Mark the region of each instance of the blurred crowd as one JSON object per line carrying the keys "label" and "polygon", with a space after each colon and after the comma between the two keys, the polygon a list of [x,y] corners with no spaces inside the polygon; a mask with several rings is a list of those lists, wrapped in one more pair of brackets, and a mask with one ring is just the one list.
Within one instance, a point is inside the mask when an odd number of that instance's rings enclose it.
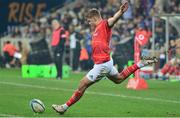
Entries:
{"label": "blurred crowd", "polygon": [[[91,59],[91,30],[85,19],[86,14],[88,9],[93,8],[97,8],[101,11],[103,18],[108,18],[112,16],[119,8],[123,0],[78,0],[73,2],[67,1],[66,5],[52,12],[48,12],[44,13],[42,17],[33,21],[25,23],[25,24],[11,28],[10,26],[8,29],[8,34],[12,37],[28,37],[30,41],[33,41],[40,38],[44,37],[50,45],[52,32],[51,21],[54,19],[58,19],[61,25],[65,28],[67,36],[66,45],[67,54],[64,61],[72,66],[74,71],[78,71],[80,67],[82,61],[88,66],[82,67],[84,71],[92,67],[93,63]],[[134,37],[136,30],[140,27],[152,33],[152,16],[166,13],[171,14],[175,14],[180,13],[180,7],[179,0],[129,0],[129,9],[122,17],[118,22],[113,29],[112,44],[112,49],[114,50],[115,45],[124,40]],[[156,24],[155,33],[155,50],[161,50],[164,54],[165,42],[165,21],[160,18],[155,19]],[[177,30],[174,26],[170,24],[169,27],[169,37],[171,43],[180,37]],[[81,48],[85,48],[88,54],[88,59],[85,61],[80,59],[81,53]],[[72,52],[73,58],[71,61],[67,61],[69,57],[70,52]],[[152,44],[152,39],[146,48],[151,50]],[[164,64],[160,64],[161,68]]]}

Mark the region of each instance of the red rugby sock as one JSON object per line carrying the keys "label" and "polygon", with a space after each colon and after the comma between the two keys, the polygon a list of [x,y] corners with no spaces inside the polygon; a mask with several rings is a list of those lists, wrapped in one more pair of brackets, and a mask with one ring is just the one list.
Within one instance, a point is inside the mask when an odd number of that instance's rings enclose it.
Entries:
{"label": "red rugby sock", "polygon": [[126,68],[121,72],[120,71],[120,75],[122,75],[123,79],[125,79],[133,73],[138,69],[140,68],[136,65],[138,64],[133,64],[133,65]]}
{"label": "red rugby sock", "polygon": [[78,92],[80,91],[75,91],[71,97],[66,103],[67,106],[69,107],[75,103],[80,99],[83,94],[84,93]]}
{"label": "red rugby sock", "polygon": [[176,69],[176,67],[175,66],[171,66],[168,71],[168,72],[170,75],[174,73],[175,73]]}
{"label": "red rugby sock", "polygon": [[163,68],[161,69],[161,73],[164,75],[167,73],[170,68],[170,65],[169,64],[165,64]]}

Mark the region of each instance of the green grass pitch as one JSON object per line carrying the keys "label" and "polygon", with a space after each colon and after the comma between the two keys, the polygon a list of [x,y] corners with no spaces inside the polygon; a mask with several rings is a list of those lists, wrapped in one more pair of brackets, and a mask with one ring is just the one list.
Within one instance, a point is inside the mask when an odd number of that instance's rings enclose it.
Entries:
{"label": "green grass pitch", "polygon": [[[119,85],[114,84],[108,80],[101,80],[101,81],[92,86],[88,90],[79,102],[70,108],[62,117],[180,117],[180,82],[174,82],[174,83],[166,81],[148,80],[147,81],[149,88],[148,90],[140,90],[138,91],[126,89],[127,80]],[[65,79],[61,80],[51,79],[45,79],[41,78],[35,79],[23,79],[21,76],[21,69],[0,69],[0,116],[8,117],[6,116],[29,117],[59,117],[59,114],[58,114],[52,110],[51,105],[55,103],[61,104],[68,100],[71,95],[78,85],[79,81],[85,73],[76,74],[71,72],[70,78]],[[45,113],[40,114],[34,114],[29,106],[29,101],[34,98],[42,100],[46,107]]]}

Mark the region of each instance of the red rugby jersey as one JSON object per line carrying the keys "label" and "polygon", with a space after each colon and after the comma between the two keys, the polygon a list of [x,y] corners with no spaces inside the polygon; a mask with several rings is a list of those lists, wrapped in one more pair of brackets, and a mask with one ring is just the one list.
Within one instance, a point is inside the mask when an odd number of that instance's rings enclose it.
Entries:
{"label": "red rugby jersey", "polygon": [[92,36],[92,58],[95,64],[98,64],[103,63],[110,60],[110,49],[109,45],[112,34],[111,28],[108,25],[108,24],[107,20],[102,20],[96,27],[95,31]]}
{"label": "red rugby jersey", "polygon": [[61,39],[61,38],[65,38],[66,36],[66,34],[62,34],[61,36],[61,32],[65,29],[61,27],[59,27],[59,28],[53,31],[52,36],[52,40],[51,45],[53,46],[57,46],[59,43]]}
{"label": "red rugby jersey", "polygon": [[12,44],[5,44],[5,47],[4,45],[3,50],[4,52],[8,52],[10,56],[13,56],[14,54],[17,50],[17,48]]}

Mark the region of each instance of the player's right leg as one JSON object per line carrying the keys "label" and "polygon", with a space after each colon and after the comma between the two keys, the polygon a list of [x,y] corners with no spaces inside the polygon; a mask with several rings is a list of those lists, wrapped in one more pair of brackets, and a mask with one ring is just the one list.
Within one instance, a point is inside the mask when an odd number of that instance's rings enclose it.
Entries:
{"label": "player's right leg", "polygon": [[90,86],[95,83],[99,80],[98,77],[100,75],[101,71],[101,66],[94,66],[94,68],[88,72],[88,74],[81,80],[79,85],[77,89],[73,94],[69,100],[64,104],[63,105],[59,105],[53,104],[52,107],[55,111],[61,114],[65,114],[64,113],[68,108],[79,100],[83,95],[86,89]]}
{"label": "player's right leg", "polygon": [[90,86],[96,82],[94,82],[90,81],[86,76],[80,81],[80,83],[77,89],[66,103],[62,105],[59,105],[53,104],[52,107],[55,111],[61,114],[65,114],[64,113],[68,108],[79,100],[83,95],[86,89]]}

